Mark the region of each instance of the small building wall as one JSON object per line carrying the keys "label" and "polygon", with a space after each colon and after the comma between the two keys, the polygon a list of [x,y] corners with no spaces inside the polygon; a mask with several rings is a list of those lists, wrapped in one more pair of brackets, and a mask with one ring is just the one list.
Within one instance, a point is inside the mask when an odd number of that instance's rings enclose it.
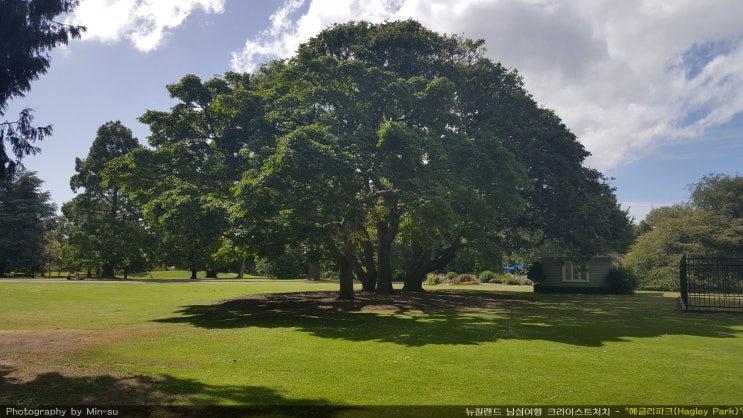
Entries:
{"label": "small building wall", "polygon": [[608,292],[608,286],[606,278],[615,262],[615,258],[611,256],[603,256],[595,257],[587,262],[574,262],[563,256],[545,256],[541,258],[544,276],[544,280],[534,286],[536,292],[565,292],[588,293],[601,293]]}

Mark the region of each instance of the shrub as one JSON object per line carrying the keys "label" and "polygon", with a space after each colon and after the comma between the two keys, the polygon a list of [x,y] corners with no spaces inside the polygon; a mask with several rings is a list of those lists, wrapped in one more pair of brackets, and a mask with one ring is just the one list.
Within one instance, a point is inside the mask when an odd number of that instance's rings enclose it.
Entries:
{"label": "shrub", "polygon": [[447,281],[453,281],[458,275],[458,273],[454,272],[450,272],[446,273],[445,277]]}
{"label": "shrub", "polygon": [[517,277],[510,273],[505,273],[507,274],[504,274],[502,279],[502,283],[508,285],[519,285],[520,283]]}
{"label": "shrub", "polygon": [[[668,291],[680,291],[680,283],[678,269],[674,267],[666,266],[661,266],[663,267],[654,268],[641,275],[642,279],[638,281],[638,288],[645,290]],[[639,277],[636,273],[634,277]]]}
{"label": "shrub", "polygon": [[437,285],[441,283],[441,279],[440,276],[432,272],[426,275],[426,284],[431,285]]}
{"label": "shrub", "polygon": [[489,282],[493,279],[497,278],[497,274],[496,273],[489,270],[484,270],[486,271],[482,271],[479,275],[479,278],[480,282]]}
{"label": "shrub", "polygon": [[519,283],[521,285],[534,285],[534,282],[531,280],[525,277],[518,277]]}
{"label": "shrub", "polygon": [[635,289],[637,288],[638,282],[634,274],[629,269],[621,267],[611,268],[607,276],[607,282],[609,287],[609,291],[614,294],[633,294]]}
{"label": "shrub", "polygon": [[480,284],[479,278],[473,274],[461,274],[452,279],[452,284],[461,285],[475,285]]}

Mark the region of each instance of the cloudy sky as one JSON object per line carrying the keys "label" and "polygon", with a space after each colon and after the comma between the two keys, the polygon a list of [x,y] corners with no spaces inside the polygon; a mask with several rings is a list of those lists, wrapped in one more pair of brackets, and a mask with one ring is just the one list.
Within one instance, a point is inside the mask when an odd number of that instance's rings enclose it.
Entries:
{"label": "cloudy sky", "polygon": [[621,202],[639,222],[649,209],[688,200],[687,186],[708,173],[742,174],[743,141],[743,2],[732,0],[570,0],[273,0],[83,0],[69,22],[87,26],[85,37],[53,52],[51,70],[34,83],[27,97],[13,100],[6,117],[25,107],[34,108],[37,124],[53,123],[55,134],[42,144],[42,155],[25,159],[26,167],[39,173],[58,205],[73,197],[68,184],[76,157],[85,157],[100,124],[119,119],[144,143],[150,130],[135,120],[147,110],[167,110],[173,103],[164,87],[191,72],[205,79],[231,70],[252,71],[267,60],[291,56],[298,45],[331,24],[356,20],[381,21],[414,18],[437,32],[485,39],[489,57],[521,72],[528,90],[541,105],[554,109],[592,154],[587,164],[611,176]]}

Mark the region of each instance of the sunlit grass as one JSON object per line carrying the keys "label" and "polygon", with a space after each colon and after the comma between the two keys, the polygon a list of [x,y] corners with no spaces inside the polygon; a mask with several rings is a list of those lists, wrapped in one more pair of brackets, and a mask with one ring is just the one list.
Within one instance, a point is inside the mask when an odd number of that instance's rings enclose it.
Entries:
{"label": "sunlit grass", "polygon": [[[102,402],[117,399],[110,386],[138,403],[261,404],[421,405],[576,404],[730,404],[739,402],[743,387],[738,370],[743,370],[743,315],[727,313],[683,313],[677,309],[677,299],[652,292],[629,296],[538,295],[503,286],[432,287],[428,290],[498,291],[505,301],[498,309],[464,309],[459,311],[411,312],[379,311],[335,312],[232,311],[216,307],[215,302],[247,294],[338,289],[337,283],[266,281],[152,282],[142,283],[71,282],[57,283],[0,283],[0,330],[84,330],[90,338],[102,336],[96,343],[32,358],[19,355],[52,371],[65,391],[42,391],[50,379],[28,376],[30,383],[14,383],[0,374],[0,404],[22,399],[51,404],[64,398]],[[89,383],[96,379],[107,382],[109,390]],[[11,377],[21,366],[4,366]]]}

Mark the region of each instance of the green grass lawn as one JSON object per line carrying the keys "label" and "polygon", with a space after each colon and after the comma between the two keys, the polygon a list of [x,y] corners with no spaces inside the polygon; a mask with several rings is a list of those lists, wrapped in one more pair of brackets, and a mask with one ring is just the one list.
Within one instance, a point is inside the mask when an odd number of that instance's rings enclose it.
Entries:
{"label": "green grass lawn", "polygon": [[427,288],[432,292],[459,290],[463,292],[494,292],[502,304],[495,308],[468,308],[466,304],[450,309],[415,310],[301,311],[271,307],[244,312],[215,305],[218,301],[251,294],[337,289],[337,284],[296,281],[120,282],[46,282],[39,280],[24,282],[0,281],[0,404],[115,403],[239,404],[442,405],[572,404],[577,405],[740,404],[743,392],[743,315],[731,313],[682,313],[674,296],[650,293],[627,296],[568,295],[539,295],[497,286],[462,287],[440,286]]}

